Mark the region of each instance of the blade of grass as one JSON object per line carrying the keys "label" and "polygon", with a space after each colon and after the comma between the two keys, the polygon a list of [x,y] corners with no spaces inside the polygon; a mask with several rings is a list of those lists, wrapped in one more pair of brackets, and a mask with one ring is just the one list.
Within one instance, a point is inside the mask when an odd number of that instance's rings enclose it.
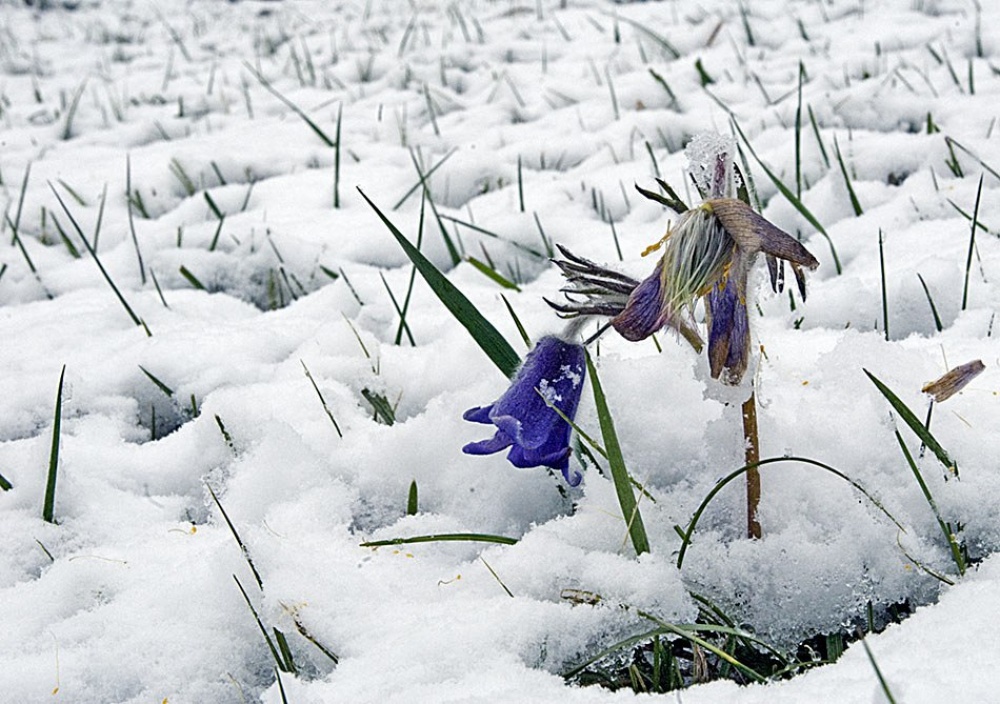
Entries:
{"label": "blade of grass", "polygon": [[878,234],[881,289],[883,320],[883,327],[884,337],[887,342],[890,339],[889,330],[888,305],[887,296],[883,235],[881,227]]}
{"label": "blade of grass", "polygon": [[941,332],[943,329],[943,325],[930,292],[928,287],[922,276],[918,272],[917,275],[922,287],[931,309],[937,332]]}
{"label": "blade of grass", "polygon": [[141,365],[138,365],[141,370],[167,397],[173,397],[174,391]]}
{"label": "blade of grass", "polygon": [[323,395],[309,370],[305,365],[304,361],[300,360],[306,376],[309,380],[319,398],[324,411],[332,424],[339,437],[343,438],[343,434],[328,405]]}
{"label": "blade of grass", "polygon": [[336,147],[336,142],[330,139],[326,134],[303,110],[273,87],[271,83],[250,64],[244,61],[243,65],[260,83],[264,88],[278,99],[304,121],[311,130],[328,146],[332,148]]}
{"label": "blade of grass", "polygon": [[473,533],[446,533],[442,534],[433,534],[384,540],[363,542],[360,547],[375,547],[433,542],[482,542],[512,545],[518,543],[517,539],[496,535]]}
{"label": "blade of grass", "polygon": [[972,220],[969,246],[965,270],[962,301],[961,310],[963,311],[967,309],[969,280],[975,246],[975,240],[983,183],[983,175],[981,175],[978,186],[977,193]]}
{"label": "blade of grass", "polygon": [[633,546],[638,556],[651,550],[632,487],[610,411],[595,367],[588,353],[586,359],[588,372],[590,376],[597,412],[609,464],[617,495]]}
{"label": "blade of grass", "polygon": [[62,365],[57,392],[53,424],[51,448],[42,516],[44,521],[55,524],[54,515],[55,494],[59,460],[59,452],[62,412],[63,389],[66,366]]}
{"label": "blade of grass", "polygon": [[520,363],[520,358],[510,345],[496,329],[454,285],[415,247],[406,238],[359,187],[358,191],[383,222],[440,301],[444,304],[460,324],[462,324],[487,355],[507,377],[512,377]]}
{"label": "blade of grass", "polygon": [[[746,465],[729,474],[717,483],[694,512],[686,530],[675,525],[675,530],[682,539],[682,544],[678,554],[677,562],[678,570],[682,567],[684,558],[696,525],[707,507],[718,493],[727,485],[754,466]],[[892,521],[901,531],[905,532],[903,526],[860,484],[835,468],[822,462],[808,458],[795,456],[769,458],[755,463],[757,468],[772,464],[782,462],[798,462],[821,469],[834,475],[847,482],[869,500],[869,502]]]}
{"label": "blade of grass", "polygon": [[853,188],[849,174],[844,161],[842,155],[836,135],[834,137],[835,155],[839,165],[849,196],[855,215],[859,216],[863,214],[863,210]]}
{"label": "blade of grass", "polygon": [[895,435],[909,467],[913,473],[922,492],[937,521],[946,542],[949,546],[952,556],[960,576],[964,575],[967,567],[960,547],[955,536],[943,519],[936,503],[911,454],[907,448],[900,433],[896,430]]}
{"label": "blade of grass", "polygon": [[415,515],[419,512],[418,499],[418,487],[416,481],[412,479],[408,492],[406,515]]}
{"label": "blade of grass", "polygon": [[865,373],[902,419],[926,446],[930,449],[949,472],[957,476],[958,472],[957,465],[925,426],[892,390],[866,369],[862,369]]}

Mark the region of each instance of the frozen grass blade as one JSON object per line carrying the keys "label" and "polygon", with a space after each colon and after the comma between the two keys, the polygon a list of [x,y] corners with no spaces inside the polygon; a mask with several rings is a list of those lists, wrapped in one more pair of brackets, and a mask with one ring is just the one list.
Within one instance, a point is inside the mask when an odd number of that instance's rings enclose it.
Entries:
{"label": "frozen grass blade", "polygon": [[204,291],[208,290],[205,287],[195,275],[182,264],[179,269],[179,272],[195,289]]}
{"label": "frozen grass blade", "polygon": [[305,374],[315,391],[327,416],[330,420],[339,437],[343,438],[343,434],[324,397],[313,377],[304,362],[305,361],[300,360],[304,370]]}
{"label": "frozen grass blade", "polygon": [[55,494],[57,479],[62,412],[63,391],[64,379],[66,367],[63,365],[60,375],[57,392],[53,424],[51,448],[42,516],[44,521],[55,524],[54,513]]}
{"label": "frozen grass blade", "polygon": [[278,91],[273,86],[269,81],[252,66],[248,63],[244,62],[244,66],[261,84],[264,88],[278,99],[304,121],[311,130],[328,146],[332,148],[337,146],[336,142],[330,139],[326,134],[304,111]]}
{"label": "frozen grass blade", "polygon": [[5,491],[10,491],[14,486],[4,477],[0,474],[0,490]]}
{"label": "frozen grass blade", "polygon": [[892,390],[866,369],[862,370],[887,400],[895,411],[906,424],[931,451],[951,474],[958,476],[958,468],[956,464],[921,421],[917,417]]}
{"label": "frozen grass blade", "polygon": [[863,214],[863,210],[853,188],[849,174],[844,161],[842,155],[837,138],[834,136],[835,153],[849,196],[856,217]]}
{"label": "frozen grass blade", "polygon": [[453,155],[459,150],[456,146],[450,150],[436,163],[425,173],[421,175],[419,179],[400,199],[392,208],[393,211],[398,210],[413,193],[424,187],[426,182],[433,174],[439,168]]}
{"label": "frozen grass blade", "polygon": [[483,274],[503,288],[519,292],[521,291],[520,287],[515,283],[501,274],[488,264],[471,256],[467,256],[466,261]]}
{"label": "frozen grass blade", "polygon": [[895,435],[906,460],[929,506],[933,512],[944,537],[949,547],[960,576],[964,576],[966,569],[966,563],[956,537],[944,520],[931,493],[903,439],[897,429]]}
{"label": "frozen grass blade", "polygon": [[174,397],[174,390],[168,386],[141,365],[138,365],[141,371],[168,397]]}
{"label": "frozen grass blade", "polygon": [[897,702],[892,693],[876,661],[872,652],[865,639],[861,639],[861,643],[874,670],[883,694],[886,698],[888,704],[896,704]]}
{"label": "frozen grass blade", "polygon": [[666,53],[673,59],[677,59],[681,57],[681,53],[665,38],[654,31],[644,24],[627,17],[618,17],[618,20],[632,26],[633,28],[649,37]]}
{"label": "frozen grass blade", "polygon": [[888,342],[890,338],[886,281],[884,251],[883,240],[883,234],[880,227],[878,235],[881,288],[884,339]]}
{"label": "frozen grass blade", "polygon": [[215,504],[219,509],[226,523],[234,537],[248,565],[259,588],[263,591],[263,585],[261,577],[254,564],[247,548],[245,544],[240,537],[236,529],[211,486],[206,483],[206,487]]}
{"label": "frozen grass blade", "polygon": [[501,298],[505,305],[517,329],[520,336],[526,347],[530,350],[532,346],[530,338],[520,319],[519,318],[505,295],[501,294]]}
{"label": "frozen grass blade", "polygon": [[85,236],[79,225],[55,188],[49,183],[50,188],[91,256],[105,279],[135,325],[143,328],[150,338],[153,335],[143,320],[138,317],[129,305],[113,281],[101,262],[95,250]]}
{"label": "frozen grass blade", "polygon": [[[756,463],[757,468],[772,464],[782,462],[798,462],[821,469],[834,475],[847,482],[864,496],[874,506],[899,528],[905,534],[905,528],[860,484],[835,468],[822,462],[808,458],[795,456],[787,456],[764,459]],[[718,493],[728,484],[739,477],[753,467],[746,465],[729,474],[718,482],[703,500],[692,516],[686,530],[676,525],[675,530],[682,539],[682,544],[678,554],[677,567],[681,568],[695,528],[704,511]]]}
{"label": "frozen grass blade", "polygon": [[932,297],[928,287],[922,276],[918,272],[917,275],[927,299],[933,316],[937,332],[941,332],[943,329],[943,325]]}
{"label": "frozen grass blade", "polygon": [[[146,276],[144,264],[139,245],[136,233],[134,221],[134,207],[132,198],[130,154],[126,155],[126,192],[127,210],[130,232],[137,257],[141,281],[144,286],[146,283]],[[95,239],[95,248],[96,246],[96,237]],[[158,283],[157,290],[159,291]]]}
{"label": "frozen grass blade", "polygon": [[475,533],[446,533],[442,534],[433,534],[376,541],[361,542],[360,547],[376,547],[433,542],[481,542],[514,545],[519,541],[509,537],[496,535]]}
{"label": "frozen grass blade", "polygon": [[480,226],[448,215],[438,215],[439,220],[446,220],[453,223],[467,228],[512,246],[520,251],[539,259],[545,260],[548,256],[532,248],[515,241],[507,239],[496,233]]}
{"label": "frozen grass blade", "polygon": [[520,363],[520,358],[510,345],[487,319],[483,316],[460,290],[456,287],[415,247],[406,238],[369,198],[358,188],[359,193],[380,218],[437,297],[460,323],[464,326],[487,355],[507,377],[512,377]]}
{"label": "frozen grass blade", "polygon": [[338,107],[338,111],[337,118],[335,135],[336,139],[335,152],[334,177],[334,194],[333,205],[335,209],[340,209],[340,188],[341,154],[342,115],[343,111],[343,103],[341,102]]}
{"label": "frozen grass blade", "polygon": [[637,555],[650,551],[648,539],[635,497],[627,468],[625,464],[618,438],[597,371],[588,353],[586,359],[588,372],[590,377],[599,421],[609,464],[617,495],[633,546]]}
{"label": "frozen grass blade", "polygon": [[518,193],[520,212],[525,212],[523,181],[522,159],[519,153],[517,161],[517,171]]}
{"label": "frozen grass blade", "polygon": [[370,389],[365,388],[361,390],[361,394],[372,407],[374,412],[374,420],[389,426],[395,425],[395,409],[384,394],[371,391]]}
{"label": "frozen grass blade", "polygon": [[410,151],[411,160],[423,187],[423,193],[426,200],[430,205],[433,214],[438,224],[439,229],[453,264],[456,266],[461,262],[461,256],[450,236],[442,221],[442,217],[438,212],[432,197],[426,175],[423,173],[415,152],[412,148]]}
{"label": "frozen grass blade", "polygon": [[966,310],[968,301],[968,288],[973,256],[975,249],[975,239],[978,222],[978,216],[981,198],[983,182],[983,175],[981,175],[978,186],[977,193],[972,220],[969,246],[964,278],[963,292],[961,310]]}
{"label": "frozen grass blade", "polygon": [[[284,658],[284,652],[280,653],[271,638],[268,632],[245,590],[236,575],[232,575],[257,624],[276,663],[279,670],[290,673],[295,673],[294,665],[290,659],[286,662]],[[284,643],[284,649],[287,650],[287,643]],[[276,628],[275,633],[281,633]]]}
{"label": "frozen grass blade", "polygon": [[416,346],[412,332],[406,320],[406,316],[390,287],[383,273],[380,270],[379,275],[386,290],[395,311],[400,318],[400,328],[405,334],[411,346]]}
{"label": "frozen grass blade", "polygon": [[412,479],[408,492],[406,515],[415,515],[419,512],[418,501],[418,487],[416,481]]}
{"label": "frozen grass blade", "polygon": [[818,124],[813,111],[811,105],[807,105],[807,110],[814,134],[816,140],[823,160],[826,168],[830,168],[831,164],[823,141],[820,133]]}
{"label": "frozen grass blade", "polygon": [[[805,73],[804,64],[800,61],[798,67],[797,96],[797,106],[795,116],[795,157],[796,167],[795,171],[796,185],[796,194],[801,199],[802,187],[801,150],[802,106],[802,89]],[[746,11],[740,3],[741,12],[749,36],[749,25],[747,25]]]}

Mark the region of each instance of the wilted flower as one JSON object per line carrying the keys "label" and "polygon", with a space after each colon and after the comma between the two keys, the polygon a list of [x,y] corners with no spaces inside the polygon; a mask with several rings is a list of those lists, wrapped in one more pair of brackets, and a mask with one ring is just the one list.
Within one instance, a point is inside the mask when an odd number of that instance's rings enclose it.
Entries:
{"label": "wilted flower", "polygon": [[922,387],[921,391],[930,395],[936,402],[941,403],[960,391],[977,376],[985,370],[985,366],[982,361],[977,359],[949,370],[946,374],[933,382],[929,382]]}
{"label": "wilted flower", "polygon": [[571,485],[577,485],[582,477],[577,473],[571,477],[568,470],[570,426],[550,405],[556,407],[566,418],[573,419],[580,399],[586,372],[584,346],[551,336],[541,338],[526,358],[507,391],[492,405],[469,409],[462,417],[468,421],[496,425],[497,431],[491,439],[465,445],[463,451],[468,454],[480,455],[494,453],[510,447],[507,458],[514,466],[522,468],[545,466],[560,470]]}
{"label": "wilted flower", "polygon": [[[805,283],[802,268],[815,269],[819,263],[800,242],[769,222],[741,200],[730,198],[712,198],[682,214],[678,223],[661,242],[664,252],[650,276],[634,285],[623,304],[622,279],[612,279],[606,270],[578,257],[559,263],[571,285],[566,291],[572,303],[553,306],[565,315],[605,314],[611,316],[611,326],[629,341],[640,341],[664,327],[674,328],[699,351],[703,345],[692,314],[698,298],[705,297],[709,339],[709,357],[712,376],[732,384],[739,383],[745,372],[749,357],[750,336],[747,309],[747,282],[749,273],[759,253],[767,254],[772,286],[778,291],[784,276],[778,262],[788,261],[794,270],[801,295],[805,298]],[[582,302],[572,297],[581,294],[587,297]]]}

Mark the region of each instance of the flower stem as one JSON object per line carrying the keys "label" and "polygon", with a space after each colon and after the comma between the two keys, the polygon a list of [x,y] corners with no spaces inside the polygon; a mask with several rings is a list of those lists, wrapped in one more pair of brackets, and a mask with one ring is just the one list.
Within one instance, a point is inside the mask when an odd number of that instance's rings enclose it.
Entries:
{"label": "flower stem", "polygon": [[757,518],[757,511],[760,499],[761,488],[759,471],[756,466],[760,459],[755,393],[753,391],[742,406],[743,429],[746,465],[755,465],[746,471],[747,501],[747,532],[748,538],[761,538],[762,534],[760,525]]}

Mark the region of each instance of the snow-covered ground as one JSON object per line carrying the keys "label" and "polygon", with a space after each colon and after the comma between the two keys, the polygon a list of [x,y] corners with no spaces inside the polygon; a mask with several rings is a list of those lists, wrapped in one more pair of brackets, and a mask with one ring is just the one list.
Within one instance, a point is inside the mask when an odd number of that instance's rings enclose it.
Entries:
{"label": "snow-covered ground", "polygon": [[[73,8],[0,4],[0,175],[5,213],[0,251],[0,700],[12,702],[601,702],[633,700],[632,692],[566,685],[561,675],[617,642],[651,628],[639,611],[682,625],[698,617],[697,592],[779,650],[816,635],[886,624],[895,604],[917,613],[865,639],[897,702],[998,702],[1000,551],[1000,332],[995,324],[1000,278],[1000,6],[973,0],[692,0],[621,4],[597,0],[255,2],[86,0]],[[640,256],[677,215],[637,194],[659,175],[695,204],[684,147],[699,132],[734,133],[735,125],[767,219],[799,237],[821,263],[808,277],[809,301],[771,293],[759,262],[751,307],[762,457],[801,456],[832,466],[862,487],[902,525],[903,531],[851,484],[801,461],[762,467],[761,540],[747,540],[741,483],[722,489],[703,516],[678,570],[679,533],[718,480],[744,464],[738,405],[709,375],[707,360],[670,332],[635,345],[608,333],[591,347],[630,472],[652,497],[639,500],[652,551],[636,559],[611,478],[572,458],[584,481],[570,488],[557,471],[513,468],[502,455],[466,456],[461,446],[486,436],[461,413],[498,398],[508,381],[417,275],[403,330],[399,323],[413,267],[359,189],[399,228],[429,256],[523,356],[526,350],[502,293],[533,341],[563,325],[542,299],[559,300],[562,277],[544,255],[549,241],[641,279],[653,264]],[[838,661],[790,680],[749,686],[720,681],[654,697],[667,702],[874,702],[886,695],[860,642]],[[928,404],[921,385],[974,358],[987,367],[962,393],[934,408],[931,430],[961,469],[950,481],[931,451],[917,461],[941,514],[976,564],[960,577],[938,523],[896,440],[896,428],[915,457],[920,443],[862,371],[874,373],[923,419]],[[361,542],[440,533],[486,533],[516,539],[517,543],[435,542],[371,548]],[[65,366],[52,523],[43,520],[60,374]],[[284,633],[297,671],[280,674],[262,630]],[[595,438],[601,434],[589,383],[575,422]],[[756,157],[803,202],[826,236],[781,193]],[[519,285],[505,289],[467,260],[471,256]],[[376,421],[371,398],[394,408],[395,424]],[[464,260],[454,267],[442,228]],[[419,170],[428,175],[430,201],[421,197]],[[888,322],[884,329],[880,232]],[[418,511],[406,511],[414,482]]]}

